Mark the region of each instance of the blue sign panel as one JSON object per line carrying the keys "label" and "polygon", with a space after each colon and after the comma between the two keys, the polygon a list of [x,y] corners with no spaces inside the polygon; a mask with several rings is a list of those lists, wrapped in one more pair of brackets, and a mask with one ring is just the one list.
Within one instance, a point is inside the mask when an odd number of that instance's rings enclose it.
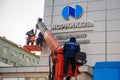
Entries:
{"label": "blue sign panel", "polygon": [[80,5],[76,5],[76,9],[75,9],[70,6],[63,7],[65,8],[62,10],[62,15],[64,19],[69,19],[69,16],[71,16],[75,18],[76,19],[77,19],[82,16],[83,10],[81,6]]}

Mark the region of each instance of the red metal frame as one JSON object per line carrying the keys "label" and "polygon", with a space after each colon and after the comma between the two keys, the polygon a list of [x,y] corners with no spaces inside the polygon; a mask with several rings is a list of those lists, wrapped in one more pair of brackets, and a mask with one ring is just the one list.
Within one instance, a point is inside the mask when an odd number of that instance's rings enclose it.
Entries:
{"label": "red metal frame", "polygon": [[[55,76],[54,80],[63,80],[63,76],[64,64],[64,59],[63,50],[57,41],[49,30],[46,30],[44,33],[44,38],[47,44],[51,51],[56,53],[56,57],[57,61],[55,67]],[[78,75],[80,73],[78,69],[78,65],[76,65],[75,74],[72,74],[71,67],[69,64],[68,72],[67,76],[74,76],[74,77]]]}
{"label": "red metal frame", "polygon": [[40,46],[36,45],[27,45],[23,46],[24,50],[29,51],[27,52],[36,51],[42,51],[42,48]]}

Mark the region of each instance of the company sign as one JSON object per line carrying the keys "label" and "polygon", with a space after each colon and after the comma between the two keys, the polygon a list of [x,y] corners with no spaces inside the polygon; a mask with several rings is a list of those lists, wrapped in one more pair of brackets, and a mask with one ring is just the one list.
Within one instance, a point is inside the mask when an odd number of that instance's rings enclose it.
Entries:
{"label": "company sign", "polygon": [[75,18],[76,19],[77,19],[82,16],[83,10],[81,6],[80,5],[76,5],[76,8],[75,9],[70,6],[65,6],[62,11],[62,15],[64,19],[68,20],[69,18],[69,16],[71,16]]}
{"label": "company sign", "polygon": [[70,29],[83,28],[94,27],[94,25],[93,21],[89,21],[85,22],[80,22],[70,23],[62,24],[54,25],[52,26],[52,30],[64,30],[62,29],[66,30],[64,29]]}

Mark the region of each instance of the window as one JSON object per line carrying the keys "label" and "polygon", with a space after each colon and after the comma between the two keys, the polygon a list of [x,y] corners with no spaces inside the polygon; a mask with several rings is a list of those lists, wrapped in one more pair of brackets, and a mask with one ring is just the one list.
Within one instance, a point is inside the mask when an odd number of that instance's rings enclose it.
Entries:
{"label": "window", "polygon": [[33,63],[35,64],[35,59],[33,59]]}
{"label": "window", "polygon": [[5,46],[3,48],[3,52],[8,53],[9,51],[9,47]]}
{"label": "window", "polygon": [[20,59],[23,59],[24,58],[24,54],[20,53],[19,52],[20,56]]}
{"label": "window", "polygon": [[13,50],[12,51],[12,56],[17,56],[17,51]]}
{"label": "window", "polygon": [[26,59],[27,62],[30,62],[30,57],[27,56]]}
{"label": "window", "polygon": [[46,78],[44,77],[40,77],[42,78],[38,78],[38,80],[46,80]]}
{"label": "window", "polygon": [[25,80],[25,78],[20,78],[14,77],[16,78],[12,78],[8,77],[10,78],[4,78],[4,76],[2,80]]}
{"label": "window", "polygon": [[7,64],[8,63],[8,59],[4,58],[2,58],[2,62]]}
{"label": "window", "polygon": [[18,64],[18,66],[24,66],[22,64]]}
{"label": "window", "polygon": [[32,77],[27,77],[26,80],[49,80],[45,77],[36,77],[30,78]]}
{"label": "window", "polygon": [[11,61],[11,65],[16,66],[16,63],[13,61]]}
{"label": "window", "polygon": [[39,63],[39,61],[37,61],[37,66]]}

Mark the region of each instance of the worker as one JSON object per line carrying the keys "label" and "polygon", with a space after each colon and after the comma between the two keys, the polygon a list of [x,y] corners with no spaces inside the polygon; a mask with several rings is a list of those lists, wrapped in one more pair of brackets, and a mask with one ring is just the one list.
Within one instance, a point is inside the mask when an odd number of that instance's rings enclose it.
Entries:
{"label": "worker", "polygon": [[[75,61],[75,57],[76,53],[80,51],[80,47],[79,43],[76,42],[76,38],[75,37],[71,37],[67,43],[66,41],[63,47],[64,59],[64,72],[63,76],[65,77],[67,75],[68,69],[68,67],[69,61],[72,67],[72,72],[74,75],[75,71],[75,64],[76,66]],[[66,80],[70,80],[70,78],[71,77],[68,77],[69,79]]]}
{"label": "worker", "polygon": [[32,46],[33,45],[35,40],[35,38],[34,29],[32,29],[25,34],[28,36],[27,39],[27,44],[28,46],[30,42]]}
{"label": "worker", "polygon": [[38,46],[42,47],[44,39],[42,33],[40,31],[36,40],[36,45],[40,45]]}

